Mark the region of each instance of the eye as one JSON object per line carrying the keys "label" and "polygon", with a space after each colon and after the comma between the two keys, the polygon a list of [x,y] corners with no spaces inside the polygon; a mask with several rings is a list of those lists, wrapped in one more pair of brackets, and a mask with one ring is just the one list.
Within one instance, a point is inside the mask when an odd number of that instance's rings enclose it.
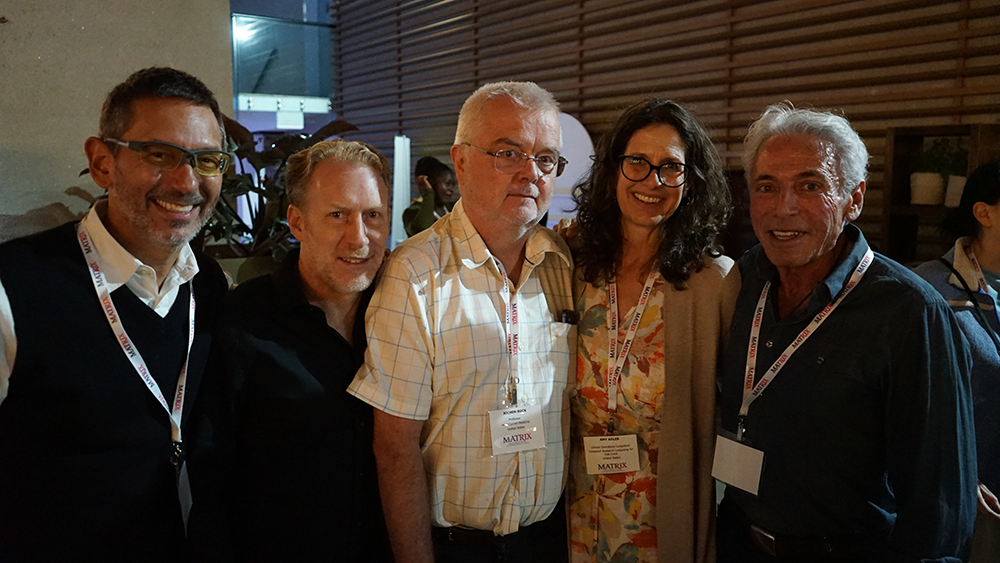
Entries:
{"label": "eye", "polygon": [[773,186],[771,184],[761,183],[763,184],[758,184],[754,186],[753,191],[763,193],[771,192],[773,190]]}
{"label": "eye", "polygon": [[343,216],[342,212],[338,211],[334,211],[330,213],[330,217],[337,219],[341,218]]}
{"label": "eye", "polygon": [[540,164],[550,166],[557,164],[557,157],[547,154],[544,155],[540,155],[536,157],[536,161]]}
{"label": "eye", "polygon": [[509,150],[502,150],[497,152],[498,156],[505,159],[513,159],[519,157],[519,151]]}
{"label": "eye", "polygon": [[382,216],[381,212],[377,211],[369,211],[368,213],[368,217],[374,219],[380,218]]}
{"label": "eye", "polygon": [[646,163],[645,159],[639,157],[631,156],[626,157],[626,163],[633,166],[642,164]]}
{"label": "eye", "polygon": [[669,162],[662,165],[662,168],[671,172],[679,173],[684,170],[684,165],[680,163],[674,162]]}
{"label": "eye", "polygon": [[817,191],[821,189],[822,189],[822,187],[819,183],[813,182],[809,182],[804,185],[804,189],[807,191]]}

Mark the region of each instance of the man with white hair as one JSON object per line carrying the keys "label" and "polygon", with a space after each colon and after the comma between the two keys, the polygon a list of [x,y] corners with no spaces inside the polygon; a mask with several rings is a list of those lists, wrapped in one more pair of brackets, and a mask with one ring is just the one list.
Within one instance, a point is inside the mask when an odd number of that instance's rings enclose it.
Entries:
{"label": "man with white hair", "polygon": [[555,181],[566,161],[559,156],[561,140],[557,103],[549,93],[532,83],[503,82],[482,86],[463,105],[451,153],[462,196],[451,213],[401,245],[389,259],[365,317],[369,341],[366,362],[348,391],[375,406],[375,448],[380,489],[396,562],[507,561],[523,563],[567,560],[566,519],[560,498],[566,476],[569,422],[567,387],[572,375],[576,338],[571,287],[572,259],[563,240],[538,224],[550,202]]}
{"label": "man with white hair", "polygon": [[976,473],[968,347],[948,306],[931,287],[900,265],[872,251],[860,230],[849,222],[857,219],[863,206],[868,155],[862,140],[845,119],[834,114],[772,105],[751,127],[744,144],[744,165],[750,192],[750,215],[759,244],[739,261],[744,284],[737,302],[728,350],[721,369],[723,431],[716,446],[715,475],[728,484],[718,519],[719,562],[793,561],[957,561],[967,556],[976,508]]}

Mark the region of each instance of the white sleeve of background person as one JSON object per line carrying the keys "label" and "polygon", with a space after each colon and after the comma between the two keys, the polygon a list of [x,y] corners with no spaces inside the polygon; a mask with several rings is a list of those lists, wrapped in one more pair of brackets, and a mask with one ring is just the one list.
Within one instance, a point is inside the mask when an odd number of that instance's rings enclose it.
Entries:
{"label": "white sleeve of background person", "polygon": [[17,343],[14,331],[14,322],[9,300],[1,279],[0,282],[0,350],[3,354],[0,358],[0,405],[7,395],[10,375],[13,369]]}

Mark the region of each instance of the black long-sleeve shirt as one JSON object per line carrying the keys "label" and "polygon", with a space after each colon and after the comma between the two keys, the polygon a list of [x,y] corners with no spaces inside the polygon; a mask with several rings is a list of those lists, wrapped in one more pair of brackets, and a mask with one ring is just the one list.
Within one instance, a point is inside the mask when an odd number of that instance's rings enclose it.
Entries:
{"label": "black long-sleeve shirt", "polygon": [[[902,266],[878,254],[859,284],[796,353],[749,409],[743,441],[764,452],[764,465],[757,497],[729,486],[725,492],[757,526],[779,534],[814,537],[872,535],[894,528],[888,541],[886,561],[956,561],[967,555],[976,514],[976,460],[970,380],[969,348],[951,311],[935,290]],[[756,377],[757,381],[819,311],[841,290],[869,247],[859,229],[848,224],[844,234],[855,241],[850,253],[813,291],[806,309],[780,320],[776,318],[777,271],[758,245],[739,262],[744,282],[736,307],[729,344],[720,373],[723,430],[735,433],[740,408],[750,330],[756,306],[765,281],[773,284],[760,329]]]}

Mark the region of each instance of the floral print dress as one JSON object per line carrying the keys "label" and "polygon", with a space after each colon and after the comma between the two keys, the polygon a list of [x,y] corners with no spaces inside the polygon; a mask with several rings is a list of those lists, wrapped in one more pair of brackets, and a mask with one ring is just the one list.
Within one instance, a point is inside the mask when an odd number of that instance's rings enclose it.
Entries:
{"label": "floral print dress", "polygon": [[[579,318],[576,392],[571,400],[572,420],[572,437],[569,490],[572,563],[654,563],[657,559],[657,538],[655,517],[657,460],[657,435],[660,425],[660,407],[664,390],[663,323],[662,308],[664,279],[658,274],[619,381],[618,406],[614,422],[615,434],[636,434],[639,448],[639,471],[606,475],[589,475],[586,468],[583,437],[605,435],[609,415],[607,385],[609,339],[607,321],[607,287],[582,284],[576,307]],[[634,316],[634,308],[621,316],[618,339],[619,350]]]}

